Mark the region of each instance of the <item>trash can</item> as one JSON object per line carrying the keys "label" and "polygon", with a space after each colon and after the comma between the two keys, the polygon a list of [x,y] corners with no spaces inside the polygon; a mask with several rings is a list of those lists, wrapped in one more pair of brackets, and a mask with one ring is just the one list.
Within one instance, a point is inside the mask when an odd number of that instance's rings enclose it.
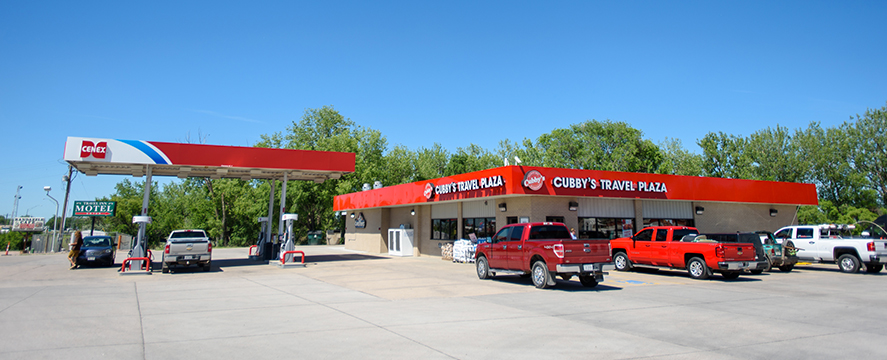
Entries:
{"label": "trash can", "polygon": [[307,237],[308,241],[308,245],[319,245],[323,239],[324,237],[324,232],[322,231],[310,231],[312,232],[308,232]]}

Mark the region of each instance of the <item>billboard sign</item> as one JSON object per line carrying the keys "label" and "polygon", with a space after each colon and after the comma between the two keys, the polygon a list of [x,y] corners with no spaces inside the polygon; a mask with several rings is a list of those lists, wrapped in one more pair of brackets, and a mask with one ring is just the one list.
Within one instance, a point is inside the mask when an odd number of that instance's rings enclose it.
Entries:
{"label": "billboard sign", "polygon": [[45,218],[41,217],[15,217],[13,221],[13,226],[12,231],[31,232],[40,232],[44,231]]}
{"label": "billboard sign", "polygon": [[90,216],[107,217],[115,215],[116,207],[116,201],[74,201],[73,216]]}

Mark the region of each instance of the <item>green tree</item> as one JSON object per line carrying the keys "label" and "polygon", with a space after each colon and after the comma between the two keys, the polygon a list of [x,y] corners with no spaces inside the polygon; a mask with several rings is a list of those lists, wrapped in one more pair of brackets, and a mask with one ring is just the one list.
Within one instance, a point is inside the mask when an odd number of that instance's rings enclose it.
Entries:
{"label": "green tree", "polygon": [[[542,158],[542,166],[581,169],[653,173],[657,170],[662,160],[662,156],[657,146],[649,140],[643,139],[643,133],[622,122],[600,121],[593,120],[571,125],[569,129],[555,129],[551,133],[540,135],[535,144],[535,149]],[[530,161],[534,160],[534,156],[527,156]]]}
{"label": "green tree", "polygon": [[444,176],[449,160],[449,154],[447,150],[443,149],[439,143],[435,143],[429,148],[420,147],[416,152],[415,168],[417,173],[415,181],[420,181],[439,178]]}
{"label": "green tree", "polygon": [[887,206],[887,106],[877,109],[868,109],[862,117],[857,114],[855,123],[850,124],[845,123],[844,128],[849,144],[850,160],[857,172],[863,175],[867,180],[869,185],[878,195],[878,202],[883,206]]}
{"label": "green tree", "polygon": [[[364,183],[372,183],[376,181],[397,181],[405,175],[405,171],[392,175],[386,170],[386,164],[394,164],[397,160],[394,156],[386,162],[385,154],[388,145],[386,139],[379,131],[358,126],[351,120],[343,116],[331,106],[325,106],[319,109],[307,109],[299,121],[294,121],[283,134],[262,135],[262,140],[255,146],[264,147],[278,147],[307,150],[349,152],[355,153],[355,172],[345,175],[338,179],[315,182],[292,181],[288,183],[287,206],[291,212],[299,213],[299,219],[295,226],[295,232],[301,235],[311,230],[335,229],[338,225],[332,209],[334,195],[359,191]],[[409,168],[411,160],[408,151],[403,151],[404,168]]]}
{"label": "green tree", "polygon": [[788,128],[777,125],[775,129],[769,127],[751,134],[745,146],[745,152],[752,163],[752,178],[759,180],[781,181],[788,182],[803,182],[810,170],[810,161],[806,159],[800,151],[800,144],[793,139],[789,132]]}
{"label": "green tree", "polygon": [[808,172],[807,180],[816,184],[819,197],[838,205],[852,205],[858,207],[873,208],[875,204],[876,193],[867,187],[868,181],[865,175],[858,172],[848,160],[851,156],[851,147],[856,146],[848,140],[847,127],[823,129],[818,123],[813,122],[804,130],[797,131],[795,136],[798,140],[800,152],[813,164]]}
{"label": "green tree", "polygon": [[870,226],[865,223],[859,223],[859,221],[874,221],[880,214],[884,214],[887,210],[882,208],[874,212],[866,208],[856,207],[848,204],[838,205],[828,200],[822,200],[818,206],[801,206],[798,212],[798,220],[800,224],[856,224],[858,225],[854,233],[858,234]]}
{"label": "green tree", "polygon": [[659,146],[662,156],[662,160],[656,173],[676,175],[703,176],[703,160],[701,156],[690,152],[684,148],[680,139],[666,138]]}
{"label": "green tree", "polygon": [[465,148],[460,147],[451,155],[444,172],[445,176],[449,176],[488,169],[501,166],[501,160],[494,154],[476,144],[470,144]]}
{"label": "green tree", "polygon": [[747,142],[745,138],[720,132],[718,133],[709,133],[696,143],[703,149],[703,168],[705,176],[724,178],[741,179],[749,179],[753,178],[752,163],[751,159],[745,151]]}

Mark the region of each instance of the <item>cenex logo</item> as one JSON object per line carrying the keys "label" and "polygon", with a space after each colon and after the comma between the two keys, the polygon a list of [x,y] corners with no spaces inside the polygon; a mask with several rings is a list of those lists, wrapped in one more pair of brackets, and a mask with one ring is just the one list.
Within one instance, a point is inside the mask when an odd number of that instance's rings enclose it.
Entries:
{"label": "cenex logo", "polygon": [[90,141],[86,141],[82,141],[80,157],[83,158],[89,157],[90,155],[98,159],[103,159],[106,157],[107,143],[105,142],[100,142],[96,144]]}
{"label": "cenex logo", "polygon": [[429,200],[433,198],[434,194],[434,185],[431,183],[427,183],[424,190],[424,196]]}
{"label": "cenex logo", "polygon": [[522,183],[524,187],[526,187],[533,191],[537,191],[541,189],[544,183],[545,178],[539,171],[535,170],[530,170],[532,171],[527,172]]}

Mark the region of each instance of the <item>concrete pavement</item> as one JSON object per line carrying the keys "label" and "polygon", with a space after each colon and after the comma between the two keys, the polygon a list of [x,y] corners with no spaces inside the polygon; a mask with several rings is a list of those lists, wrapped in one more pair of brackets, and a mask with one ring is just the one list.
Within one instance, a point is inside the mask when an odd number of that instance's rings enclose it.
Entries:
{"label": "concrete pavement", "polygon": [[884,358],[887,354],[882,344],[887,340],[884,274],[841,274],[834,265],[803,266],[790,273],[772,272],[728,282],[717,276],[701,282],[677,271],[612,273],[595,290],[582,287],[576,279],[547,290],[536,290],[528,280],[509,275],[486,281],[477,280],[473,264],[457,264],[430,257],[400,258],[351,252],[336,246],[300,246],[308,254],[306,267],[283,269],[246,260],[247,249],[214,249],[213,269],[208,274],[196,269],[141,276],[119,276],[115,268],[67,269],[65,254],[0,256],[0,358],[131,359],[230,359],[251,357],[480,359],[487,358],[567,358],[744,359],[755,358],[810,359],[843,357]]}

